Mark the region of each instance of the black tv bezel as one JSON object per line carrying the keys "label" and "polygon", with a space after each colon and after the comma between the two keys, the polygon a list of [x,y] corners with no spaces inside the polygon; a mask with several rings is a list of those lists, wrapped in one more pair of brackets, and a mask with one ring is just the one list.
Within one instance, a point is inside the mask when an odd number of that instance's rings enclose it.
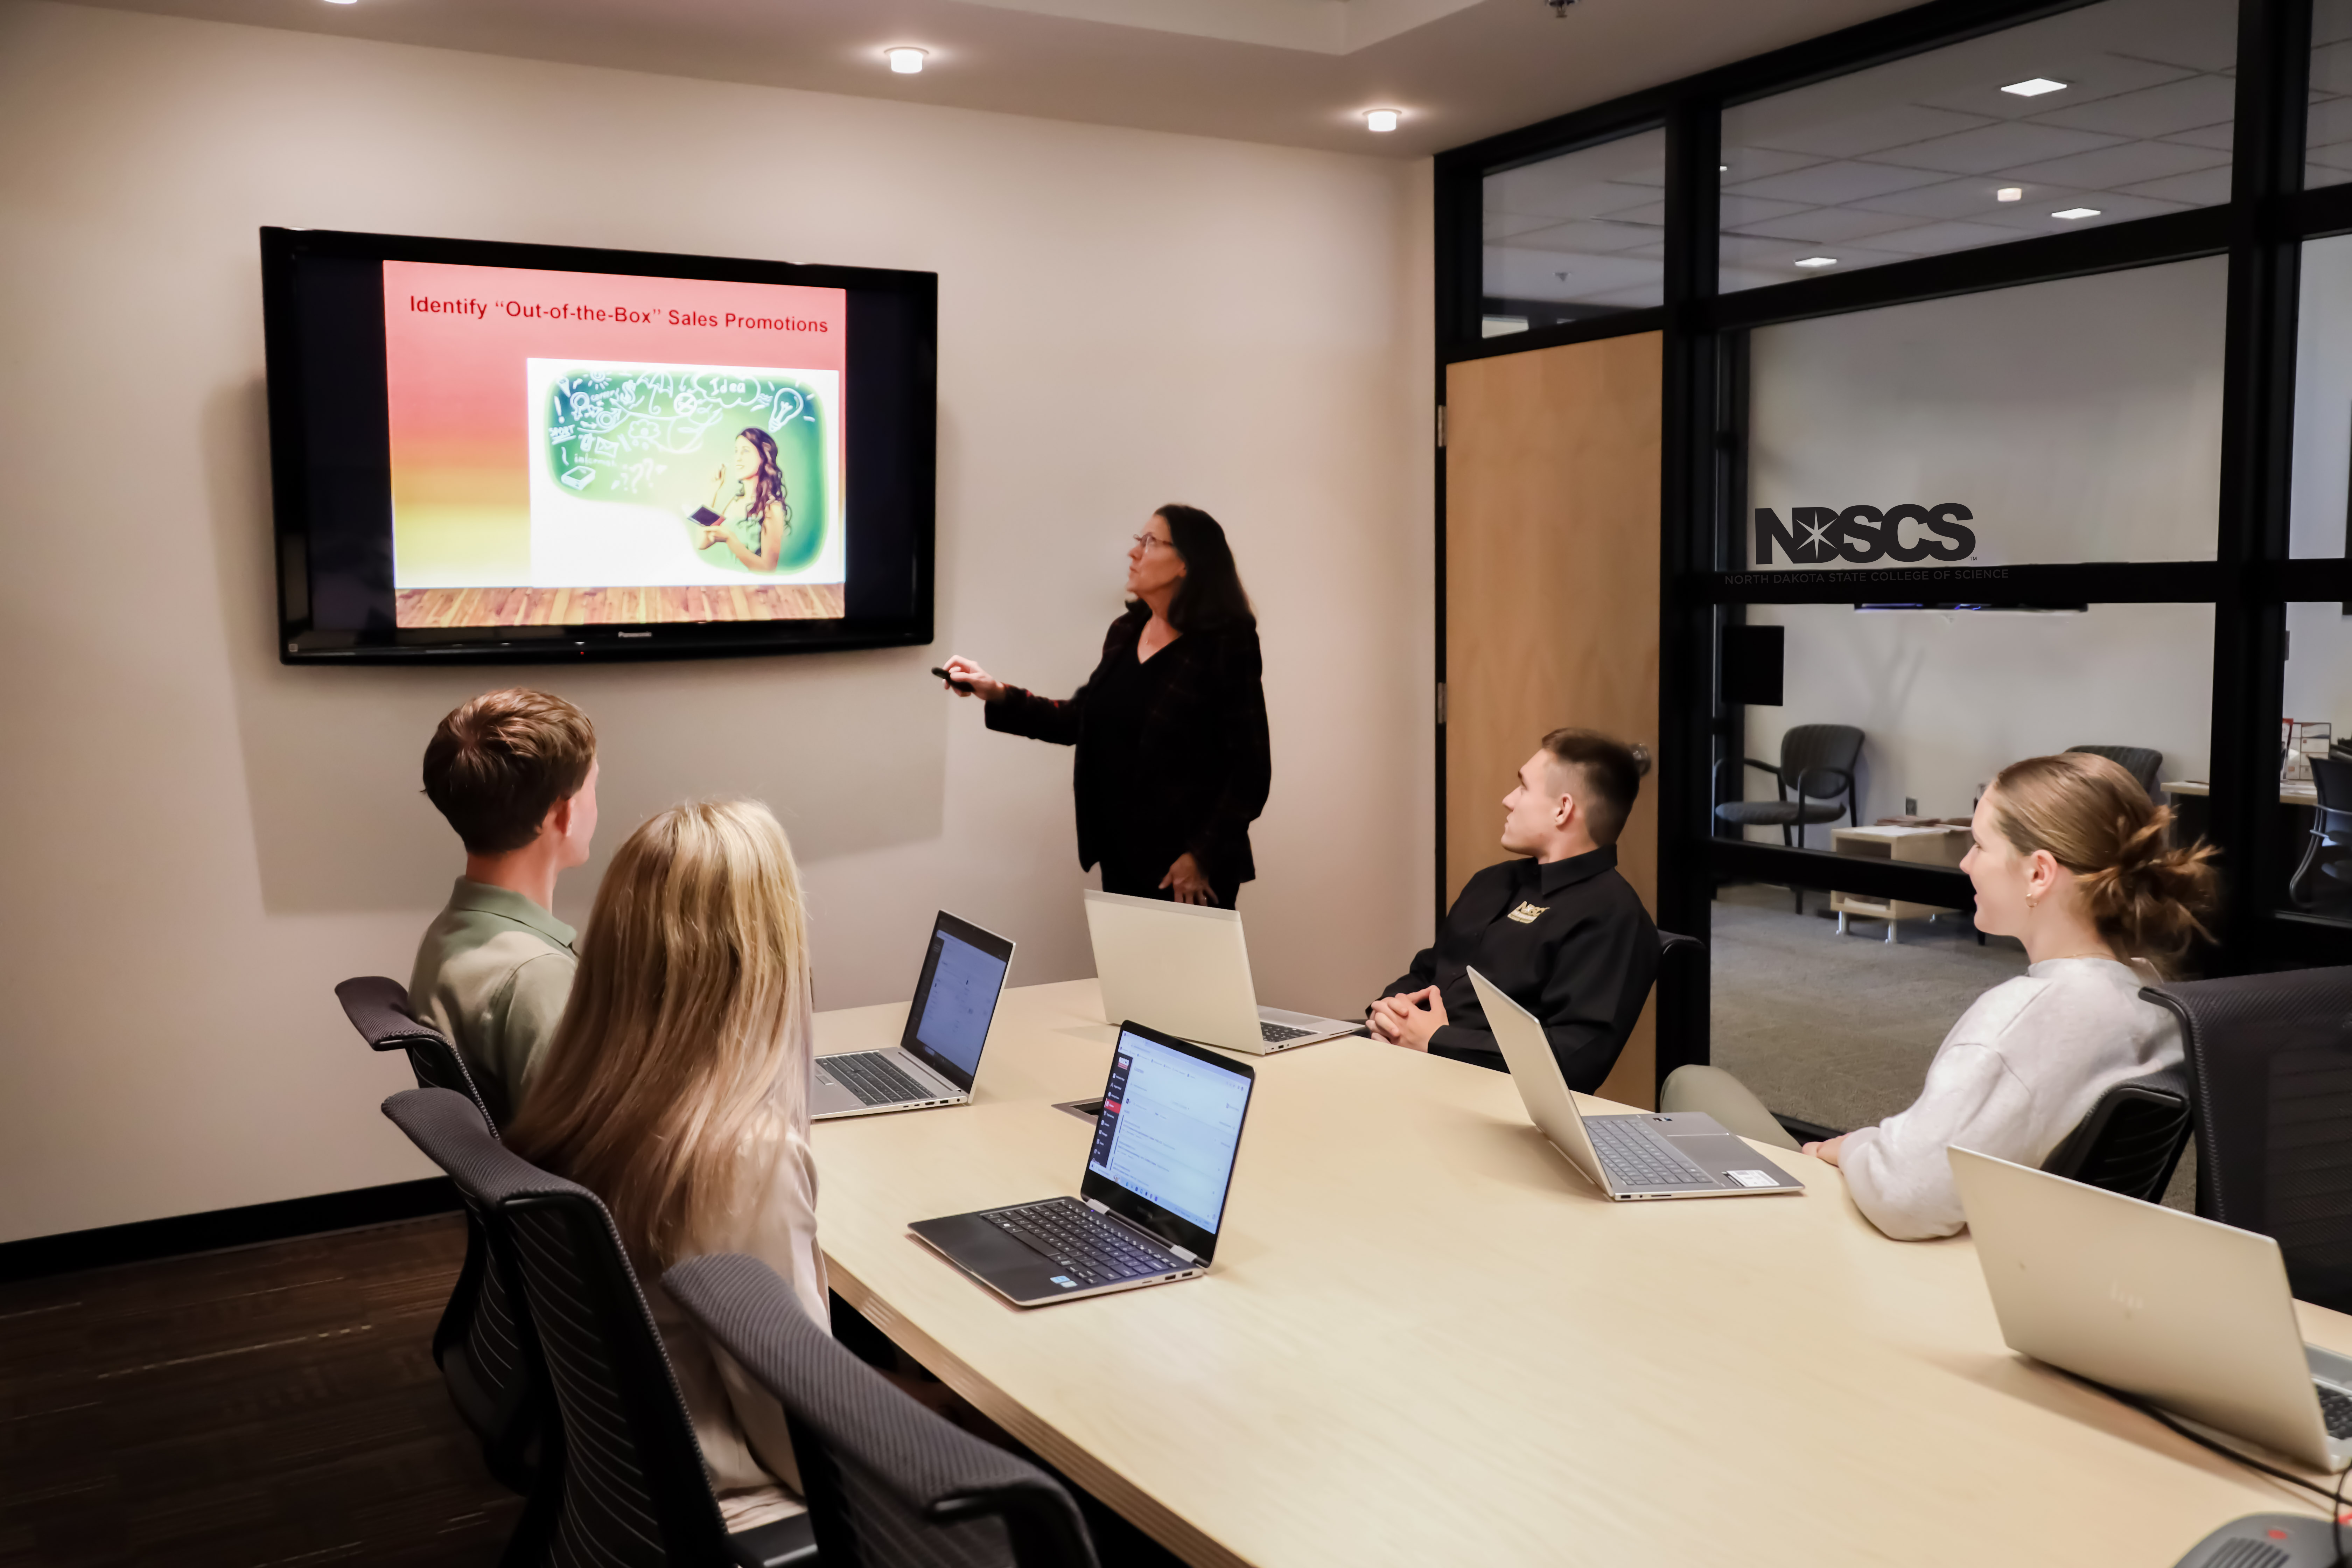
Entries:
{"label": "black tv bezel", "polygon": [[[938,274],[929,272],[575,247],[266,226],[259,229],[279,658],[283,665],[492,664],[632,661],[838,651],[925,645],[934,640],[936,546]],[[912,338],[905,465],[911,595],[907,614],[842,621],[780,621],[362,631],[315,627],[310,613],[310,521],[307,511],[310,459],[295,331],[294,264],[304,255],[365,260],[398,260],[817,287],[895,294],[910,308]]]}

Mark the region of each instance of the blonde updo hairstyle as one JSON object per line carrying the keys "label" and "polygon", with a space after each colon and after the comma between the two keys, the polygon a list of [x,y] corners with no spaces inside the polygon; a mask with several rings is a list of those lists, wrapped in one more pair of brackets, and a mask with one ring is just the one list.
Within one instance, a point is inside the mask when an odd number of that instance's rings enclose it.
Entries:
{"label": "blonde updo hairstyle", "polygon": [[2075,876],[2078,893],[2101,936],[2124,957],[2142,957],[2162,967],[2178,960],[2195,938],[2210,936],[2200,917],[2212,907],[2217,889],[2209,844],[2173,847],[2167,837],[2173,813],[2152,801],[2136,777],[2112,760],[2084,752],[2024,759],[2002,770],[1991,783],[1995,823],[2001,835],[2023,857],[2042,849]]}

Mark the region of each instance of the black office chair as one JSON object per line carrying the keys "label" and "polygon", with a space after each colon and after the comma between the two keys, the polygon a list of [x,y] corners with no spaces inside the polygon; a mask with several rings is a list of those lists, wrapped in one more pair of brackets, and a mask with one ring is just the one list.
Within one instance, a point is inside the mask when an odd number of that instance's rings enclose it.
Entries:
{"label": "black office chair", "polygon": [[2166,1069],[2110,1087],[2095,1104],[2090,1112],[2042,1163],[2042,1171],[2149,1203],[2160,1202],[2194,1130],[2191,1101],[2185,1070]]}
{"label": "black office chair", "polygon": [[2146,747],[2103,745],[2079,745],[2067,748],[2069,752],[2093,754],[2116,762],[2134,776],[2152,800],[2158,799],[2163,752]]}
{"label": "black office chair", "polygon": [[[2333,910],[2352,900],[2352,762],[2332,755],[2309,759],[2317,796],[2309,837],[2303,856],[2286,886],[2291,902],[2306,910],[2327,906]],[[2314,893],[2306,880],[2315,868],[2326,879],[2322,891]]]}
{"label": "black office chair", "polygon": [[[1853,773],[1864,738],[1863,731],[1847,725],[1812,724],[1793,727],[1783,734],[1778,766],[1750,758],[1738,759],[1742,766],[1765,772],[1774,776],[1778,798],[1772,801],[1722,800],[1721,770],[1731,759],[1718,764],[1716,816],[1720,821],[1740,826],[1774,825],[1781,828],[1784,846],[1804,847],[1804,828],[1808,824],[1834,822],[1842,816],[1856,823]],[[1803,912],[1803,889],[1793,888],[1797,912]]]}
{"label": "black office chair", "polygon": [[1700,939],[1688,935],[1659,930],[1657,933],[1660,950],[1660,973],[1666,963],[1681,955],[1694,955],[1705,952],[1705,945]]}
{"label": "black office chair", "polygon": [[2140,993],[2179,1016],[2185,1039],[2200,1148],[2197,1207],[2201,1216],[2270,1236],[2279,1243],[2297,1297],[2342,1310],[2352,1310],[2352,966],[2168,984]]}
{"label": "black office chair", "polygon": [[913,1401],[808,1320],[787,1284],[758,1258],[720,1254],[685,1261],[664,1274],[665,1289],[751,1376],[783,1405],[824,1568],[1094,1568],[1097,1560],[1076,1505],[1061,1485],[1033,1464],[968,1434]]}
{"label": "black office chair", "polygon": [[[467,1247],[457,1281],[432,1337],[432,1353],[457,1410],[480,1442],[486,1466],[498,1480],[518,1492],[530,1492],[538,1461],[538,1397],[528,1360],[521,1351],[504,1279],[489,1263],[485,1219],[470,1200],[467,1201]],[[462,1058],[445,1036],[410,1015],[404,987],[385,977],[359,977],[343,981],[335,989],[348,1017],[373,1050],[404,1050],[421,1089],[442,1089],[465,1095],[492,1130],[498,1124]]]}
{"label": "black office chair", "polygon": [[504,1568],[814,1568],[819,1559],[808,1514],[731,1534],[727,1531],[669,1362],[607,1211],[589,1190],[533,1166],[499,1144],[460,1097],[446,1089],[419,1089],[388,1098],[383,1112],[445,1171],[488,1219],[493,1268],[509,1274],[523,1344],[553,1393],[537,1483],[501,1561]]}

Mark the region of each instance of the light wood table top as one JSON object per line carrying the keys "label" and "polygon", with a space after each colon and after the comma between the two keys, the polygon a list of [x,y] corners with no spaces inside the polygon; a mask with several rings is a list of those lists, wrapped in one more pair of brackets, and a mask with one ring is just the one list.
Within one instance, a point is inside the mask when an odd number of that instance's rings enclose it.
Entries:
{"label": "light wood table top", "polygon": [[[1092,1128],[1050,1104],[1101,1093],[1113,1037],[1090,980],[1007,992],[969,1107],[818,1123],[821,1239],[837,1290],[971,1403],[1189,1562],[1197,1564],[2170,1564],[2212,1528],[2249,1511],[2323,1512],[2004,1348],[1969,1240],[1887,1241],[1853,1209],[1832,1166],[1776,1149],[1769,1156],[1809,1183],[1804,1195],[1613,1205],[1594,1194],[1529,1124],[1506,1076],[1355,1038],[1262,1058],[1219,1253],[1207,1278],[1028,1310],[1009,1307],[909,1236],[908,1221],[1076,1192]],[[821,1051],[895,1045],[906,1012],[904,1004],[820,1015]],[[2352,1318],[2302,1307],[2307,1338],[2352,1353]]]}
{"label": "light wood table top", "polygon": [[[2311,806],[2315,805],[2317,799],[2316,785],[2312,784],[2281,782],[2278,786],[2278,797],[2281,805]],[[2191,798],[2209,798],[2211,785],[2206,781],[2162,781],[2158,787],[2168,795]]]}

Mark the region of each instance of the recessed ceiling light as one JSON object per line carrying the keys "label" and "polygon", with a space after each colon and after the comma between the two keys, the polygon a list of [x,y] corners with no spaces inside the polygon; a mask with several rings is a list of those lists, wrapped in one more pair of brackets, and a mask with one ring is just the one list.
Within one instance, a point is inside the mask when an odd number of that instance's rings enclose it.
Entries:
{"label": "recessed ceiling light", "polygon": [[1718,173],[1728,172],[1728,164],[1718,164]]}
{"label": "recessed ceiling light", "polygon": [[1803,268],[1818,268],[1838,265],[1837,258],[1822,256],[1817,256],[1799,259],[1793,263],[1796,267]]}
{"label": "recessed ceiling light", "polygon": [[919,47],[900,47],[885,49],[891,71],[899,74],[919,74],[924,68],[927,51]]}
{"label": "recessed ceiling light", "polygon": [[2078,206],[2054,211],[2051,216],[2059,219],[2071,221],[2079,220],[2100,216],[2100,209]]}
{"label": "recessed ceiling light", "polygon": [[2007,203],[2021,201],[2024,194],[2021,187],[2000,187],[1996,192],[1996,199],[2000,202]]}
{"label": "recessed ceiling light", "polygon": [[2040,77],[2003,86],[2000,90],[2013,95],[2030,98],[2066,89],[2070,84],[2049,79]]}
{"label": "recessed ceiling light", "polygon": [[1402,111],[1391,109],[1366,110],[1364,118],[1368,130],[1374,132],[1391,132],[1398,129]]}

